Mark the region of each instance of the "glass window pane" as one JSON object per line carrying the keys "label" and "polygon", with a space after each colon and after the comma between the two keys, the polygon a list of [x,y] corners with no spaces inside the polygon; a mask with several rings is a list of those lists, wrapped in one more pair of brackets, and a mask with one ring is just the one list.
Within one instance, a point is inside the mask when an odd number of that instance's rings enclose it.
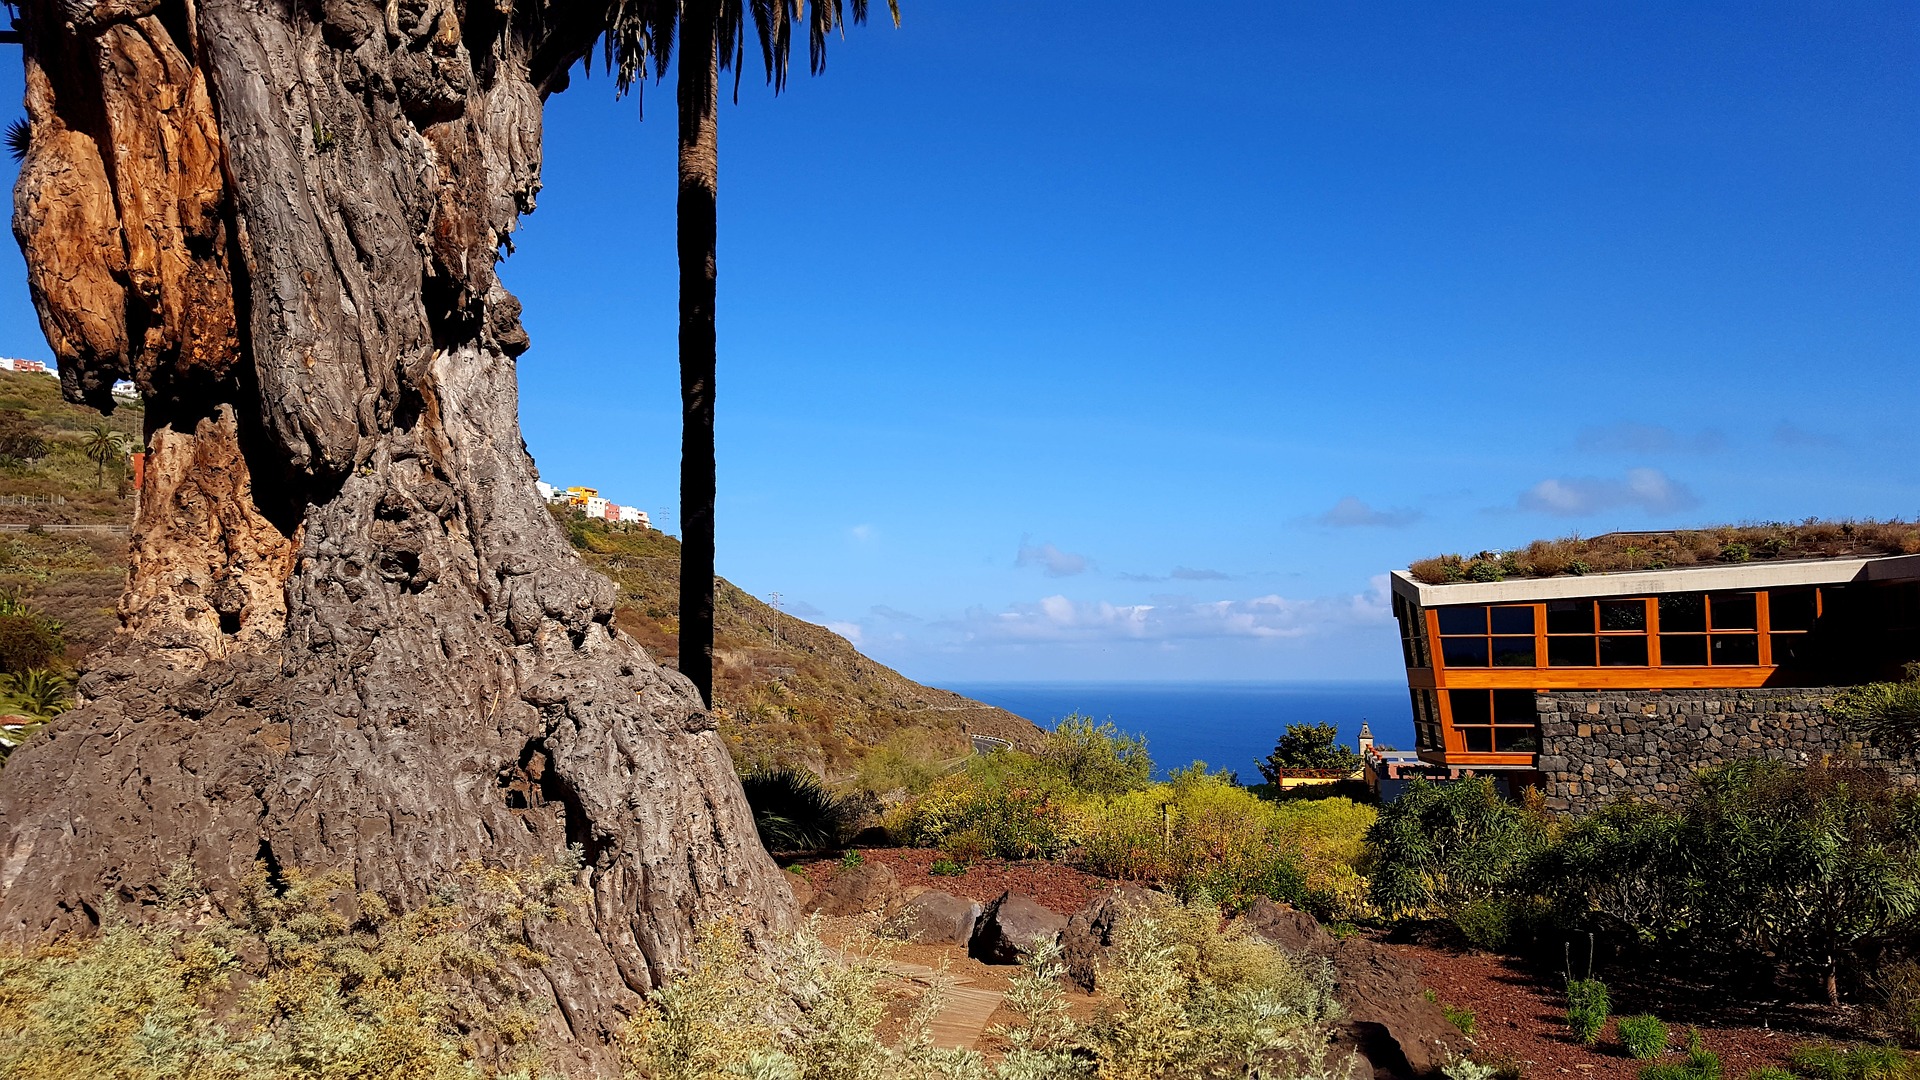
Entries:
{"label": "glass window pane", "polygon": [[1500,752],[1536,752],[1539,748],[1538,729],[1530,727],[1492,728],[1495,736],[1495,749]]}
{"label": "glass window pane", "polygon": [[1491,722],[1490,703],[1489,692],[1484,690],[1447,691],[1452,712],[1452,721],[1456,726],[1467,725],[1485,725]]}
{"label": "glass window pane", "polygon": [[1773,630],[1808,630],[1813,627],[1816,615],[1815,600],[1816,593],[1813,588],[1774,589],[1769,597],[1770,623]]}
{"label": "glass window pane", "polygon": [[1550,634],[1567,633],[1592,633],[1594,629],[1593,603],[1589,601],[1552,601],[1547,604],[1547,629]]}
{"label": "glass window pane", "polygon": [[1534,725],[1538,722],[1537,706],[1534,692],[1530,690],[1495,690],[1493,694],[1493,716],[1495,724],[1506,725]]}
{"label": "glass window pane", "polygon": [[1702,632],[1706,630],[1704,596],[1700,594],[1674,594],[1660,597],[1658,603],[1660,627],[1663,632]]}
{"label": "glass window pane", "polygon": [[1757,605],[1754,593],[1717,593],[1710,596],[1711,629],[1757,629]]}
{"label": "glass window pane", "polygon": [[1758,647],[1758,636],[1753,634],[1720,635],[1712,635],[1712,663],[1717,666],[1729,666],[1755,665],[1759,663]]}
{"label": "glass window pane", "polygon": [[1534,633],[1534,609],[1530,606],[1524,607],[1496,607],[1491,609],[1491,632],[1496,634],[1519,635],[1523,634],[1530,635]]}
{"label": "glass window pane", "polygon": [[1437,609],[1439,629],[1441,634],[1485,634],[1487,630],[1487,611],[1485,607],[1471,606]]}
{"label": "glass window pane", "polygon": [[1485,637],[1462,637],[1458,638],[1441,638],[1443,663],[1448,668],[1488,667],[1488,641]]}
{"label": "glass window pane", "polygon": [[1647,638],[1643,635],[1621,635],[1617,636],[1602,636],[1599,640],[1599,657],[1601,666],[1646,666],[1648,662],[1648,651]]}
{"label": "glass window pane", "polygon": [[1771,650],[1773,663],[1778,666],[1807,661],[1811,652],[1808,648],[1809,635],[1800,633],[1772,634]]}
{"label": "glass window pane", "polygon": [[1535,667],[1535,638],[1529,637],[1497,637],[1492,639],[1493,665],[1503,667]]}
{"label": "glass window pane", "polygon": [[1707,638],[1703,635],[1674,635],[1662,634],[1660,638],[1661,660],[1662,667],[1685,666],[1701,666],[1707,664]]}
{"label": "glass window pane", "polygon": [[1565,637],[1548,637],[1548,666],[1561,667],[1578,667],[1595,666],[1595,639],[1590,636],[1569,636]]}
{"label": "glass window pane", "polygon": [[1646,606],[1644,600],[1615,600],[1601,601],[1599,605],[1602,631],[1644,631],[1646,627]]}
{"label": "glass window pane", "polygon": [[1493,729],[1488,727],[1471,727],[1459,729],[1467,751],[1478,752],[1492,752],[1493,746]]}

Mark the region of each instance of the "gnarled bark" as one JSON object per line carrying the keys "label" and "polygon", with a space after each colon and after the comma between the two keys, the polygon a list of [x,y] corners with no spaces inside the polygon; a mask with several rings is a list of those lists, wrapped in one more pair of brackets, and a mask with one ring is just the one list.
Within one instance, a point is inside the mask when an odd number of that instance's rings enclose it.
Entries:
{"label": "gnarled bark", "polygon": [[604,1062],[604,1040],[627,1007],[686,954],[697,921],[723,915],[768,930],[790,918],[791,898],[759,844],[727,755],[696,692],[611,628],[612,586],[580,565],[538,498],[518,428],[513,359],[528,342],[493,262],[539,189],[540,107],[602,26],[604,9],[529,1],[28,0],[24,5],[31,144],[15,194],[15,222],[36,303],[70,397],[110,409],[112,382],[131,377],[146,395],[149,453],[123,615],[128,633],[80,683],[87,704],[10,761],[0,780],[0,934],[21,937],[86,927],[104,896],[137,913],[182,862],[219,893],[268,854],[277,865],[351,869],[359,888],[415,902],[466,858],[513,864],[579,846],[593,903],[587,918],[542,931],[551,960],[535,976],[586,1065]]}

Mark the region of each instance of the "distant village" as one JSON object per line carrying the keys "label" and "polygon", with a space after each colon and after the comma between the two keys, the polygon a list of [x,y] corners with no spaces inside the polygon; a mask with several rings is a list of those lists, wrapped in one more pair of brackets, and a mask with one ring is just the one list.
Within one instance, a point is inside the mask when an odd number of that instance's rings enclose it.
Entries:
{"label": "distant village", "polygon": [[599,518],[611,523],[630,523],[652,528],[647,513],[637,508],[615,504],[599,495],[597,489],[577,486],[558,488],[543,481],[536,481],[536,487],[543,499],[550,504],[568,506],[590,518]]}

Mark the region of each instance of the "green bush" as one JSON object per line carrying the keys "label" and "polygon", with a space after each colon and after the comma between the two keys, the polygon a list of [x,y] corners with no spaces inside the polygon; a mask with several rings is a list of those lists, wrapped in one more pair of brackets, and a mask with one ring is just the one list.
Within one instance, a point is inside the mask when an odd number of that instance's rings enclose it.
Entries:
{"label": "green bush", "polygon": [[1075,792],[1094,795],[1117,794],[1141,789],[1150,785],[1153,766],[1144,737],[1120,732],[1111,721],[1096,723],[1089,717],[1077,713],[1060,720],[1035,756],[1043,766],[1057,775],[1067,788]]}
{"label": "green bush", "polygon": [[835,846],[852,822],[855,813],[850,801],[828,790],[820,780],[807,770],[791,766],[764,766],[747,771],[740,779],[763,845],[770,851],[819,850]]}
{"label": "green bush", "polygon": [[1476,1016],[1472,1009],[1443,1004],[1443,1013],[1447,1021],[1460,1031],[1463,1036],[1472,1037],[1476,1024]]}
{"label": "green bush", "polygon": [[1415,778],[1395,801],[1384,807],[1366,837],[1372,868],[1370,894],[1373,904],[1388,916],[1431,915],[1461,909],[1473,901],[1500,897],[1547,839],[1543,824],[1498,794],[1491,780],[1481,777],[1435,784]]}
{"label": "green bush", "polygon": [[1808,1044],[1794,1049],[1789,1055],[1789,1062],[1794,1072],[1808,1080],[1911,1080],[1920,1074],[1920,1064],[1910,1055],[1893,1046],[1865,1044],[1846,1046],[1827,1044]]}
{"label": "green bush", "polygon": [[43,617],[28,610],[0,615],[0,671],[14,673],[48,667],[64,655],[65,643],[60,633]]}
{"label": "green bush", "polygon": [[1611,1005],[1607,987],[1600,980],[1588,978],[1568,981],[1566,989],[1568,1025],[1574,1037],[1589,1047],[1596,1043],[1609,1017]]}
{"label": "green bush", "polygon": [[884,819],[888,830],[900,843],[922,847],[941,847],[961,863],[984,858],[1024,859],[1057,857],[1071,842],[1067,792],[1055,772],[1019,751],[997,750],[970,760],[961,771],[938,780],[921,796],[892,809]]}
{"label": "green bush", "polygon": [[1006,1054],[991,1066],[976,1050],[934,1048],[930,1026],[942,998],[939,985],[904,1003],[879,942],[860,938],[829,949],[811,924],[790,939],[772,942],[766,965],[753,964],[739,930],[722,924],[703,933],[690,968],[652,996],[622,1035],[629,1075],[654,1080],[710,1080],[721,1077],[827,1080],[1079,1080],[1097,1075],[1130,1078],[1212,1076],[1344,1074],[1352,1062],[1329,1061],[1326,1050],[1336,1009],[1325,965],[1304,964],[1222,925],[1218,908],[1202,905],[1125,919],[1098,974],[1111,1002],[1089,1021],[1076,1018],[1065,1003],[1059,945],[1052,944],[1029,955],[1007,989],[1006,1008],[1017,1020],[992,1030]]}
{"label": "green bush", "polygon": [[1307,889],[1298,832],[1287,827],[1292,818],[1222,777],[1186,770],[1172,783],[1076,806],[1075,831],[1081,842],[1081,858],[1090,871],[1104,876],[1162,884],[1183,898],[1206,896],[1236,911],[1260,897],[1299,901]]}
{"label": "green bush", "polygon": [[1287,725],[1274,750],[1257,768],[1269,784],[1279,785],[1284,771],[1290,769],[1334,770],[1349,773],[1359,770],[1361,764],[1359,754],[1338,741],[1337,727],[1329,723],[1308,724],[1295,723]]}
{"label": "green bush", "polygon": [[1690,1030],[1686,1060],[1682,1062],[1653,1064],[1643,1068],[1639,1075],[1640,1080],[1723,1080],[1723,1066],[1718,1055],[1706,1048],[1697,1030]]}
{"label": "green bush", "polygon": [[[531,925],[560,918],[582,898],[570,883],[580,866],[575,856],[512,873],[468,864],[422,908],[401,914],[373,893],[355,896],[346,875],[287,875],[277,883],[259,868],[244,882],[233,919],[195,926],[128,924],[109,908],[98,939],[61,941],[36,949],[0,948],[0,1075],[13,1080],[65,1080],[78,1077],[186,1080],[289,1080],[296,1077],[378,1077],[462,1080],[540,1071],[541,1059],[533,1040],[540,1019],[516,991],[510,970],[544,962],[524,944]],[[183,920],[202,905],[202,892],[183,873],[170,881],[171,920]],[[216,1001],[232,1011],[216,1018]]]}
{"label": "green bush", "polygon": [[1488,951],[1498,951],[1506,946],[1511,936],[1512,903],[1504,899],[1476,899],[1468,903],[1452,916],[1452,921],[1468,944],[1477,949]]}
{"label": "green bush", "polygon": [[1663,1054],[1668,1046],[1669,1030],[1667,1025],[1652,1015],[1621,1017],[1617,1025],[1617,1034],[1622,1046],[1631,1058],[1646,1060],[1656,1058]]}
{"label": "green bush", "polygon": [[1630,803],[1591,815],[1569,826],[1531,865],[1527,886],[1550,902],[1562,926],[1571,929],[1597,921],[1620,929],[1625,943],[1681,954],[1724,971],[1752,970],[1754,962],[1780,963],[1822,985],[1830,1002],[1839,1000],[1843,973],[1865,970],[1864,957],[1898,938],[1920,913],[1920,793],[1896,785],[1885,772],[1844,762],[1820,762],[1803,768],[1765,760],[1740,760],[1700,772],[1690,799],[1674,810]]}
{"label": "green bush", "polygon": [[928,874],[935,876],[964,876],[967,871],[967,866],[950,858],[942,857],[934,859],[929,867]]}

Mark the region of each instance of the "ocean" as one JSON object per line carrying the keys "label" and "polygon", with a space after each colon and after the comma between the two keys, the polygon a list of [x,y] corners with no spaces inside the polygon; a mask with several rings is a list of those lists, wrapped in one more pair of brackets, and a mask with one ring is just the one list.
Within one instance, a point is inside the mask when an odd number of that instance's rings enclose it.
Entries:
{"label": "ocean", "polygon": [[1145,736],[1159,775],[1201,759],[1214,769],[1234,769],[1243,784],[1261,781],[1255,764],[1270,754],[1287,724],[1331,722],[1350,747],[1364,719],[1378,743],[1409,750],[1414,744],[1409,694],[1404,682],[1293,682],[1283,683],[950,683],[945,688],[1018,714],[1045,728],[1076,712],[1113,723],[1122,730]]}

